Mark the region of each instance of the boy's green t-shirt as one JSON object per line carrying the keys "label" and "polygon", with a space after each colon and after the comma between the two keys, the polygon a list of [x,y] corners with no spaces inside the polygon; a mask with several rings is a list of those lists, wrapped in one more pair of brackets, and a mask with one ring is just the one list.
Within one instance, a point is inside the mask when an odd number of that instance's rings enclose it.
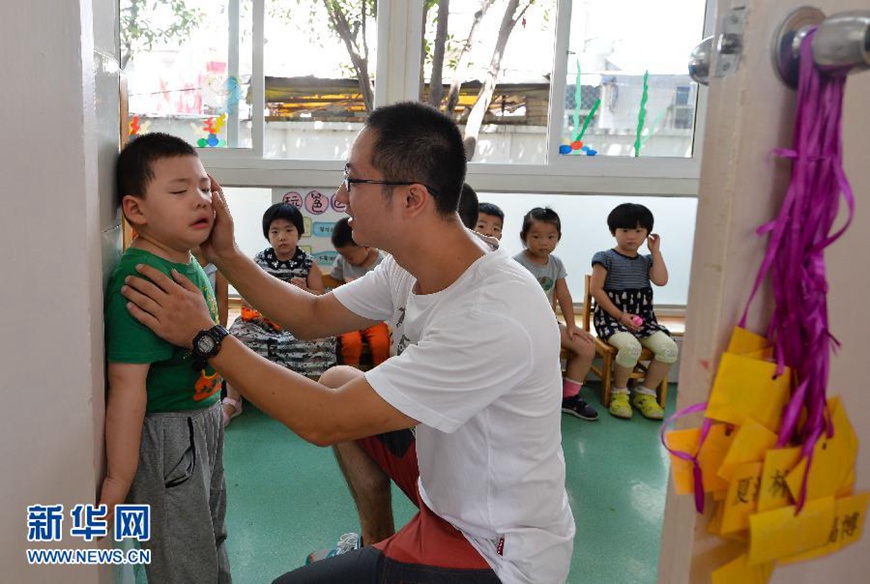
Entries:
{"label": "boy's green t-shirt", "polygon": [[192,258],[188,264],[175,263],[140,249],[128,248],[110,278],[107,289],[105,308],[106,352],[109,363],[151,363],[146,381],[147,397],[147,413],[187,410],[207,407],[215,403],[220,398],[221,376],[210,366],[196,372],[192,366],[193,359],[191,350],[177,347],[161,339],[147,327],[136,320],[126,308],[127,300],[119,293],[127,275],[139,275],[135,268],[137,264],[145,264],[153,267],[168,275],[173,268],[193,282],[204,293],[213,319],[217,323],[217,307],[213,291],[205,274],[197,261]]}

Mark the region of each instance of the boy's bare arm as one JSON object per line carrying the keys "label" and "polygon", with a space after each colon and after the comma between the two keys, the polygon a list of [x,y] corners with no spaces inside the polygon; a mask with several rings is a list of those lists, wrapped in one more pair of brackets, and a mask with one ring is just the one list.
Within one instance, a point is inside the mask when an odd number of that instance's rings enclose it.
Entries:
{"label": "boy's bare arm", "polygon": [[151,364],[136,364],[108,363],[108,382],[109,386],[106,419],[106,449],[108,465],[107,475],[101,489],[100,504],[107,504],[110,520],[114,512],[114,506],[124,502],[137,471],[143,421],[147,404],[146,379]]}

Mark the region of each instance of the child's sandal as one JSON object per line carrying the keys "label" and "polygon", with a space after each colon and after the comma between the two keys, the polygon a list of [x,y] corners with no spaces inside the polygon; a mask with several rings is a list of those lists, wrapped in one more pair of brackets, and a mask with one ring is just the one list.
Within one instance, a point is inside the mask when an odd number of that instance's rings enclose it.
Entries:
{"label": "child's sandal", "polygon": [[[236,400],[226,397],[221,400],[223,424],[224,428],[228,425],[232,419],[236,417],[242,413],[242,404],[241,400]],[[224,407],[226,404],[232,408],[232,413],[228,413]]]}

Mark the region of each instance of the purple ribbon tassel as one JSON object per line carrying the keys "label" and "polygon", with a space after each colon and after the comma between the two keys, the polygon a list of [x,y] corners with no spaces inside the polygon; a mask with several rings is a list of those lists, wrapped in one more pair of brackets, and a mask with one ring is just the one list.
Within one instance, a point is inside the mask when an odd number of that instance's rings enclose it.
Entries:
{"label": "purple ribbon tassel", "polygon": [[[775,307],[766,333],[773,343],[779,372],[790,366],[798,383],[784,412],[777,446],[802,445],[802,456],[807,459],[807,477],[814,447],[823,433],[833,436],[833,429],[826,408],[826,395],[831,353],[838,344],[829,331],[828,322],[824,250],[841,236],[851,223],[854,213],[854,195],[843,170],[841,121],[846,76],[822,74],[814,65],[811,48],[813,30],[802,41],[793,150],[779,149],[776,153],[793,161],[792,177],[778,217],[757,230],[759,235],[769,234],[768,247],[740,324],[745,326],[749,304],[766,276],[770,274]],[[844,226],[832,233],[842,195],[847,206],[848,216]],[[806,479],[796,502],[799,511],[806,499]],[[806,413],[805,423],[798,427],[802,412]]]}
{"label": "purple ribbon tassel", "polygon": [[[800,73],[792,149],[777,149],[775,154],[793,160],[792,177],[778,217],[757,230],[758,236],[769,235],[768,246],[739,325],[745,328],[749,307],[765,278],[769,275],[775,304],[766,336],[773,343],[778,375],[789,367],[797,383],[784,410],[777,446],[801,445],[801,456],[808,461],[797,502],[797,512],[802,509],[806,499],[806,488],[815,446],[824,433],[829,439],[834,433],[826,398],[831,353],[839,344],[829,331],[828,322],[824,250],[843,235],[854,217],[854,196],[843,169],[841,124],[845,75],[824,75],[814,65],[811,46],[815,29],[805,36],[801,46]],[[713,423],[705,417],[698,448],[695,453],[676,451],[667,445],[665,434],[668,427],[679,417],[705,410],[707,403],[691,405],[670,417],[662,427],[661,442],[672,455],[692,463],[696,510],[702,514],[704,507],[704,489],[698,454]],[[842,195],[849,214],[843,226],[832,233]],[[805,412],[803,427],[798,424]]]}

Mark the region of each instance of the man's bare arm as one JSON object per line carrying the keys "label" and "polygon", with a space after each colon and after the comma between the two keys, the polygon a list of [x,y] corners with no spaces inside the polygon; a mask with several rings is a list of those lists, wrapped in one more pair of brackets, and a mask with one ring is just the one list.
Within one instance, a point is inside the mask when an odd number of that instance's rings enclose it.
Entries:
{"label": "man's bare arm", "polygon": [[285,425],[306,440],[320,446],[324,446],[413,426],[418,423],[395,408],[379,396],[359,370],[348,367],[333,368],[323,375],[321,384],[261,357],[247,348],[236,338],[226,337],[219,352],[210,362],[231,384],[260,409]]}

